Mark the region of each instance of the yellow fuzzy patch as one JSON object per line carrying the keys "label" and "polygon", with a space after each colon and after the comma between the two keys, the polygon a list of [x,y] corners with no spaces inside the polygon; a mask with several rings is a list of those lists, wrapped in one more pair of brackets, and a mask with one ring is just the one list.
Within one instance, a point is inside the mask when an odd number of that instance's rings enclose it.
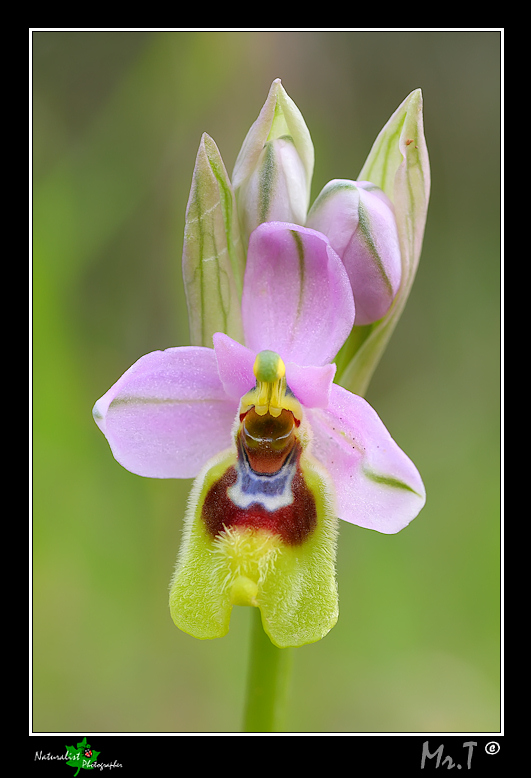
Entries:
{"label": "yellow fuzzy patch", "polygon": [[232,527],[221,532],[214,540],[214,550],[217,564],[225,570],[224,590],[229,589],[230,593],[231,604],[258,606],[259,588],[274,566],[278,555],[281,551],[282,542],[280,537],[261,530]]}

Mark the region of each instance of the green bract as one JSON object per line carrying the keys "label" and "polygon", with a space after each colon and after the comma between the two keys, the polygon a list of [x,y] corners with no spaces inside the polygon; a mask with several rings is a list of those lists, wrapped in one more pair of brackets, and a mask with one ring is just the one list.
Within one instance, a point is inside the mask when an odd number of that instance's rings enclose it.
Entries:
{"label": "green bract", "polygon": [[222,331],[241,341],[243,337],[240,307],[245,263],[245,250],[241,240],[234,193],[217,146],[205,132],[202,137],[196,161],[186,215],[183,256],[183,277],[188,307],[191,345],[212,346],[212,337],[215,332]]}
{"label": "green bract", "polygon": [[427,212],[430,188],[430,170],[423,125],[422,96],[421,90],[417,89],[410,94],[396,110],[378,136],[358,177],[359,181],[369,181],[382,189],[393,203],[399,239],[402,265],[401,285],[388,313],[379,321],[369,325],[354,328],[338,357],[338,382],[353,392],[363,395],[382,354],[403,310],[413,283],[419,261]]}

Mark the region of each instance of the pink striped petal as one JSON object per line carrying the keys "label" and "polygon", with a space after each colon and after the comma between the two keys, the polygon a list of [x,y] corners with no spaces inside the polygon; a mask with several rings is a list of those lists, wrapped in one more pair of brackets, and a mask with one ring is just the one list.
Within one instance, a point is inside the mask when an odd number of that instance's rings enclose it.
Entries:
{"label": "pink striped petal", "polygon": [[312,451],[329,472],[336,486],[338,517],[363,527],[391,534],[399,531],[415,518],[425,503],[425,489],[416,467],[394,441],[374,410],[364,399],[347,391],[341,387],[333,384],[329,410],[309,410],[308,414],[314,434]]}
{"label": "pink striped petal", "polygon": [[342,262],[330,245],[327,238],[319,232],[283,222],[262,223],[252,234],[250,238],[242,301],[242,312],[246,345],[256,352],[267,349],[277,352],[286,363],[292,361],[300,365],[324,365],[331,362],[351,331],[354,320],[354,302],[348,277]]}
{"label": "pink striped petal", "polygon": [[93,412],[95,420],[107,439],[117,461],[130,471],[141,476],[159,478],[182,478],[195,477],[209,458],[231,445],[231,428],[237,409],[237,403],[227,396],[220,380],[214,350],[201,347],[182,347],[153,352],[140,358],[95,405]]}

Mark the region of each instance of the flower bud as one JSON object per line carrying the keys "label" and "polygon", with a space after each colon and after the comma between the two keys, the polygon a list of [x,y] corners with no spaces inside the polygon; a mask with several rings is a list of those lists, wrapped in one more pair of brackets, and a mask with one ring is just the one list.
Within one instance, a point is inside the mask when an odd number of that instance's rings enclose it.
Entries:
{"label": "flower bud", "polygon": [[328,183],[322,190],[309,213],[306,226],[319,231],[327,236],[332,247],[341,258],[347,271],[353,291],[356,311],[355,325],[363,325],[375,322],[387,313],[399,288],[401,277],[401,257],[397,230],[392,203],[382,191],[371,183],[337,179]]}
{"label": "flower bud", "polygon": [[413,284],[419,260],[426,221],[430,190],[430,168],[423,123],[423,101],[421,89],[414,89],[399,106],[379,133],[361,170],[357,177],[359,181],[369,181],[380,188],[390,199],[393,205],[400,245],[402,274],[399,291],[388,314],[374,325],[367,337],[359,339],[359,330],[354,330],[345,345],[344,354],[347,361],[338,371],[337,381],[357,395],[364,395],[375,369],[403,311]]}
{"label": "flower bud", "polygon": [[242,232],[245,240],[260,223],[272,221],[281,221],[304,225],[309,204],[310,189],[314,160],[313,144],[301,113],[282,87],[278,78],[273,82],[267,99],[258,118],[249,131],[236,161],[232,181],[236,196]]}

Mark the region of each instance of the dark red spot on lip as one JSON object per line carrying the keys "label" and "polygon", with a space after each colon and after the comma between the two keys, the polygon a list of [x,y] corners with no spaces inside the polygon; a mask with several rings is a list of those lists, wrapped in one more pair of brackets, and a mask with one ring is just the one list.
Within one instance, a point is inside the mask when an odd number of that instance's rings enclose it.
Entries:
{"label": "dark red spot on lip", "polygon": [[[299,545],[311,534],[317,523],[317,512],[313,495],[305,483],[300,467],[300,450],[297,459],[297,467],[291,485],[293,501],[290,505],[282,507],[274,511],[269,511],[260,504],[253,504],[246,508],[240,508],[229,499],[227,491],[237,480],[236,467],[230,467],[216,483],[212,485],[207,494],[202,508],[202,518],[209,533],[214,537],[226,528],[235,526],[262,529],[281,536],[284,542],[289,545]],[[296,445],[300,448],[298,441]]]}

